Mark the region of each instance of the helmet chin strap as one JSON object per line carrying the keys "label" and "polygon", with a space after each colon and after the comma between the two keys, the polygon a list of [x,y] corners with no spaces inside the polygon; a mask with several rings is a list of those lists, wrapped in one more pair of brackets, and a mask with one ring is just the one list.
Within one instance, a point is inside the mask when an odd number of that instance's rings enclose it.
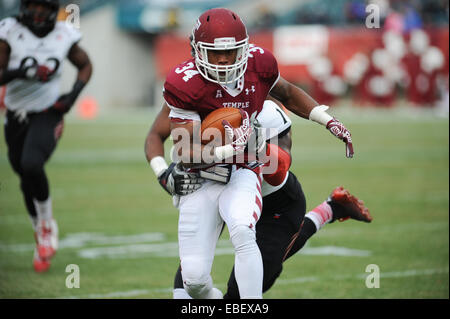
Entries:
{"label": "helmet chin strap", "polygon": [[42,27],[37,28],[33,26],[28,26],[31,32],[35,34],[36,36],[41,38],[46,36],[48,34],[53,30],[53,27],[48,26]]}
{"label": "helmet chin strap", "polygon": [[238,84],[238,80],[240,79],[235,79],[233,82],[225,84],[225,87],[226,85],[229,89],[233,89],[233,90],[237,88]]}
{"label": "helmet chin strap", "polygon": [[[219,81],[220,82],[226,82],[226,75],[222,76],[220,76],[219,72],[213,70],[207,69],[208,75],[215,80]],[[231,88],[235,88],[237,85],[237,83],[238,79],[236,78],[231,82],[226,83],[222,84],[225,85]],[[234,78],[236,73],[236,70],[234,70],[229,73],[228,74],[229,78]],[[217,73],[217,77],[216,75]]]}

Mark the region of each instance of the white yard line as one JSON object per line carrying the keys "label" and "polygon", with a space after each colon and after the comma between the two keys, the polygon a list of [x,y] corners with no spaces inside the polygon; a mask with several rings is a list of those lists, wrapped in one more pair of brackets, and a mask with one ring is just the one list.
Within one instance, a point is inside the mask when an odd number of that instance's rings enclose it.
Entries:
{"label": "white yard line", "polygon": [[[78,255],[83,258],[91,259],[106,258],[114,259],[121,258],[141,258],[164,257],[173,257],[175,258],[179,256],[178,246],[178,242],[165,242],[163,243],[140,244],[130,245],[123,245],[111,247],[105,247],[85,248],[78,251]],[[371,251],[365,250],[353,249],[345,247],[331,246],[324,246],[320,247],[304,247],[298,254],[308,255],[339,256],[366,257],[371,255]],[[216,248],[215,255],[234,255],[234,249],[229,240],[219,240]]]}
{"label": "white yard line", "polygon": [[[128,298],[154,293],[171,293],[173,289],[171,288],[155,288],[151,289],[146,289],[116,292],[101,294],[92,294],[76,296],[68,296],[56,298],[57,299],[92,299],[115,298]],[[395,278],[408,277],[423,276],[446,273],[449,273],[449,268],[440,268],[438,269],[416,269],[400,271],[384,272],[386,273],[380,272],[380,278]],[[330,278],[326,277],[313,276],[309,277],[299,277],[287,279],[280,279],[276,281],[275,285],[287,285],[324,280],[365,279],[368,274],[359,274],[355,275],[347,275],[331,277]],[[217,287],[226,287],[226,284],[216,284]]]}
{"label": "white yard line", "polygon": [[[127,244],[151,243],[156,242],[160,242],[166,239],[166,234],[158,232],[150,233],[145,233],[126,235],[108,235],[100,233],[91,233],[86,232],[82,233],[71,233],[67,235],[59,241],[59,249],[74,248],[83,248],[87,246],[98,245],[119,245],[114,247],[119,248],[128,246]],[[5,251],[18,253],[32,251],[35,247],[35,243],[8,244],[0,242],[0,252]],[[93,250],[102,248],[107,251],[111,247],[98,247]]]}
{"label": "white yard line", "polygon": [[[117,259],[144,258],[165,258],[169,257],[178,258],[179,254],[178,247],[178,242],[165,242],[166,236],[164,233],[148,233],[125,235],[107,235],[100,233],[72,233],[67,235],[59,241],[59,249],[76,248],[79,257],[87,259],[98,259],[102,258]],[[365,257],[372,255],[371,251],[334,246],[328,246],[312,247],[306,246],[298,253],[304,255],[340,256]],[[35,247],[35,243],[11,244],[0,243],[0,252],[5,251],[19,253],[32,251]],[[234,255],[234,249],[230,241],[225,239],[220,239],[217,244],[215,255]]]}

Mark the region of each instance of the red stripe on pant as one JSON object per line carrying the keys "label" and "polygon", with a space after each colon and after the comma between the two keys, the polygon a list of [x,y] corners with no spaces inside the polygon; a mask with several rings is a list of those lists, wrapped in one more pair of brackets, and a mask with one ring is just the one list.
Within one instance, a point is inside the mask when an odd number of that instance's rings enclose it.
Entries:
{"label": "red stripe on pant", "polygon": [[[262,203],[259,197],[258,198],[258,194],[256,194],[255,197],[255,202],[259,210],[260,215],[262,212]],[[259,174],[257,174],[258,179],[258,183],[256,185],[258,192],[262,199],[261,188],[261,178]],[[257,222],[259,218],[255,210],[253,213],[254,220],[255,218],[255,223]],[[253,224],[252,223],[248,226],[251,228],[253,228]]]}

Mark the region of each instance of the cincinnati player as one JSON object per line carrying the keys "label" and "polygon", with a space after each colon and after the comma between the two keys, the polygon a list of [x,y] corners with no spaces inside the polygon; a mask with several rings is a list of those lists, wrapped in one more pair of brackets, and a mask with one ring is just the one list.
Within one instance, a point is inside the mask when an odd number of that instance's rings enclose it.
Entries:
{"label": "cincinnati player", "polygon": [[[21,188],[27,210],[30,216],[35,234],[36,246],[33,259],[34,270],[38,272],[46,271],[50,266],[50,259],[58,249],[58,228],[52,212],[52,203],[49,191],[49,185],[44,166],[53,152],[62,133],[64,114],[69,111],[83,88],[90,79],[92,68],[88,55],[78,44],[82,35],[78,31],[64,22],[56,22],[59,9],[59,0],[22,0],[19,16],[6,18],[0,22],[0,85],[6,85],[6,93],[4,101],[7,109],[4,129],[8,152],[8,158],[14,171],[19,175]],[[63,63],[66,57],[78,70],[77,80],[69,93],[59,95],[59,89]]]}
{"label": "cincinnati player", "polygon": [[[262,185],[263,207],[260,219],[257,224],[256,232],[257,242],[262,254],[264,269],[263,293],[271,288],[282,271],[284,261],[299,251],[305,244],[307,240],[326,224],[339,220],[353,219],[366,222],[371,222],[372,218],[364,203],[352,195],[342,187],[338,187],[333,190],[327,200],[323,202],[305,215],[306,207],[306,200],[301,186],[293,172],[289,170],[292,161],[291,156],[291,121],[281,108],[273,101],[266,101],[262,110],[257,117],[257,121],[262,128],[272,128],[266,133],[267,141],[267,152],[271,161],[278,161],[278,170],[273,173],[265,174],[263,168],[263,181]],[[236,299],[240,298],[233,269],[224,299]],[[180,287],[179,283],[175,278],[175,288]],[[179,290],[178,293],[182,296],[183,292]]]}
{"label": "cincinnati player", "polygon": [[[263,174],[264,179],[262,185],[263,209],[256,228],[257,243],[262,255],[264,269],[263,292],[268,291],[282,271],[282,263],[301,249],[309,238],[327,223],[339,219],[350,218],[370,222],[372,218],[362,202],[340,187],[335,189],[327,200],[305,215],[306,204],[301,186],[294,174],[289,169],[291,161],[290,152],[292,143],[291,138],[291,120],[278,105],[271,101],[264,101],[263,110],[257,115],[257,121],[262,128],[270,128],[266,134],[269,149],[277,159],[271,157],[271,160],[277,160],[280,164],[276,172],[269,174]],[[200,188],[203,180],[197,173],[183,171],[181,167],[172,163],[160,176],[159,180],[162,186],[169,194],[182,196],[193,192]],[[148,162],[155,158],[164,156],[164,142],[170,134],[169,108],[164,106],[155,120],[147,136],[145,151]],[[191,297],[184,291],[180,267],[175,277],[173,294],[175,299],[185,299]],[[229,280],[227,291],[223,298],[236,299],[240,297],[233,270]],[[276,138],[276,143],[270,144]]]}
{"label": "cincinnati player", "polygon": [[[201,15],[192,32],[192,43],[196,57],[177,66],[168,74],[164,87],[164,97],[171,110],[170,115],[172,132],[188,131],[188,139],[182,139],[183,135],[172,134],[176,143],[188,145],[188,151],[182,154],[181,163],[191,165],[201,153],[201,163],[220,163],[224,160],[244,153],[253,129],[250,120],[261,111],[264,101],[269,93],[297,115],[314,120],[326,126],[331,133],[345,142],[348,157],[354,156],[350,132],[338,121],[325,112],[327,107],[321,106],[302,90],[280,77],[276,61],[272,54],[265,49],[249,46],[246,27],[236,14],[226,9],[211,9]],[[216,244],[223,222],[227,224],[235,251],[235,275],[241,298],[262,298],[263,263],[256,239],[254,227],[260,216],[262,205],[260,172],[250,168],[249,163],[239,163],[233,167],[231,176],[227,185],[207,180],[198,191],[181,197],[179,204],[179,248],[184,288],[193,298],[213,298],[222,297],[213,288],[210,274]],[[230,143],[223,146],[202,145],[194,141],[200,140],[198,127],[201,120],[213,110],[228,106],[237,107],[242,110],[243,120],[240,128],[233,128],[224,123],[225,130]],[[152,158],[151,166],[160,173],[163,163]]]}

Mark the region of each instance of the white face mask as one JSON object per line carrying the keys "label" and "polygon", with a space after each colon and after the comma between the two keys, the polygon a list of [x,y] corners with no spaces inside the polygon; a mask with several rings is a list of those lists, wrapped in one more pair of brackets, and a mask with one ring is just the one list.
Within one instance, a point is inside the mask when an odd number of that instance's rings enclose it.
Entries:
{"label": "white face mask", "polygon": [[[243,76],[247,68],[248,54],[249,45],[248,44],[248,37],[243,40],[236,42],[234,38],[221,38],[215,39],[214,43],[196,42],[192,41],[192,45],[195,50],[195,60],[199,71],[203,77],[212,82],[224,85],[230,84],[235,82]],[[236,59],[234,63],[230,65],[219,65],[213,64],[208,61],[208,50],[232,50],[237,49]]]}

